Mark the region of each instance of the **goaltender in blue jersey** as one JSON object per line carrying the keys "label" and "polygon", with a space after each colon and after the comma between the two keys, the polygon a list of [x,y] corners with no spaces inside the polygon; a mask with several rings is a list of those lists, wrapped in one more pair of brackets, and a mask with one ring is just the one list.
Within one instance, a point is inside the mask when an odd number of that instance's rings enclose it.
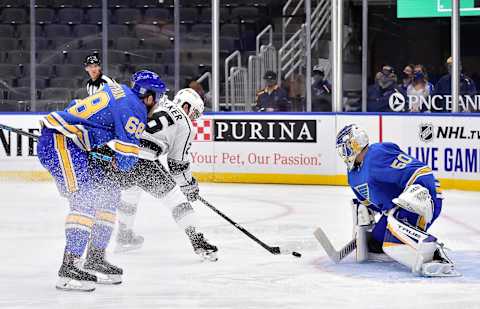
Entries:
{"label": "goaltender in blue jersey", "polygon": [[[347,164],[348,176],[348,182],[356,197],[352,203],[352,207],[354,222],[354,233],[357,239],[357,261],[362,262],[375,254],[384,254],[411,269],[414,273],[424,276],[458,276],[453,263],[446,255],[443,247],[434,236],[427,233],[428,229],[439,216],[442,208],[442,197],[438,182],[435,178],[430,168],[418,160],[406,154],[395,143],[379,143],[369,144],[368,134],[356,125],[352,124],[345,127],[338,133],[336,141],[337,150],[343,161]],[[374,214],[379,214],[379,219],[375,220]]]}
{"label": "goaltender in blue jersey", "polygon": [[[63,290],[94,291],[95,283],[114,284],[121,283],[122,269],[107,262],[105,258],[105,250],[108,245],[116,219],[116,208],[120,201],[120,186],[115,176],[120,171],[129,171],[138,161],[140,137],[144,130],[147,119],[147,110],[153,107],[158,99],[163,97],[166,87],[157,74],[145,70],[135,73],[132,77],[132,88],[119,84],[105,85],[96,93],[84,99],[73,100],[65,110],[51,113],[42,119],[42,131],[37,146],[38,159],[53,177],[61,194],[68,198],[70,207],[65,226],[66,243],[63,262],[58,273],[59,276],[56,287]],[[78,267],[78,262],[88,245],[86,260],[82,269]]]}

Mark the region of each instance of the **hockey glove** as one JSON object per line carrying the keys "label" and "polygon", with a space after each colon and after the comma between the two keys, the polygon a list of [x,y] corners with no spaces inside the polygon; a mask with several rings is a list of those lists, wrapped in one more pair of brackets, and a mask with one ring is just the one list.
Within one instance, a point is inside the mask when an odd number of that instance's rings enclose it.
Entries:
{"label": "hockey glove", "polygon": [[180,187],[181,190],[186,197],[189,202],[193,202],[197,200],[199,196],[199,189],[197,180],[196,180],[193,176],[191,181],[181,186]]}

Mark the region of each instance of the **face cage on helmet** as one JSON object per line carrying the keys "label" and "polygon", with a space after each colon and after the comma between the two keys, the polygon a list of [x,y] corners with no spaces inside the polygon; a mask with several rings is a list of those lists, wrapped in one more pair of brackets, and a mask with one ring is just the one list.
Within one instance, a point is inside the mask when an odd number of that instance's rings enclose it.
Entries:
{"label": "face cage on helmet", "polygon": [[349,142],[347,141],[348,142],[343,142],[339,144],[337,144],[336,148],[339,155],[344,162],[347,166],[348,170],[350,171],[354,166],[356,155],[351,147]]}

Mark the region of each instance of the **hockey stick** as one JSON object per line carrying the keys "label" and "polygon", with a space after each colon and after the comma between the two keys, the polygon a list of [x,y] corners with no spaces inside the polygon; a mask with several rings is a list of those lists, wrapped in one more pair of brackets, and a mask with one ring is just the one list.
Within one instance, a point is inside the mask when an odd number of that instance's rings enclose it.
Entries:
{"label": "hockey stick", "polygon": [[301,257],[301,254],[295,251],[285,250],[279,247],[273,247],[268,245],[249,232],[244,228],[240,225],[231,219],[216,208],[203,198],[204,197],[199,196],[198,198],[203,204],[211,209],[243,233],[260,245],[265,249],[271,253],[275,255],[282,254],[291,254],[297,258]]}
{"label": "hockey stick", "polygon": [[315,237],[320,243],[330,259],[336,263],[338,263],[356,249],[356,238],[353,239],[344,246],[338,251],[336,251],[332,244],[324,232],[321,228],[317,228],[313,233]]}
{"label": "hockey stick", "polygon": [[[28,132],[24,131],[20,129],[15,128],[2,124],[0,124],[0,129],[2,129],[16,133],[22,135],[29,137],[35,140],[37,142],[40,137],[41,136]],[[112,161],[112,157],[96,152],[90,151],[89,154],[92,158],[98,159],[104,161],[110,162]]]}
{"label": "hockey stick", "polygon": [[40,136],[29,132],[24,131],[20,129],[15,128],[2,124],[0,124],[0,129],[2,129],[16,133],[22,135],[27,136],[34,139],[34,140],[38,140]]}

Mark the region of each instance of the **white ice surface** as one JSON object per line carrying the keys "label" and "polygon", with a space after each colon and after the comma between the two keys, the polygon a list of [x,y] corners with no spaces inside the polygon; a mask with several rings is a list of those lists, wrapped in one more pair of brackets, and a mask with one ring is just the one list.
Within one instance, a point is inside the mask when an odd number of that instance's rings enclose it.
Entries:
{"label": "white ice surface", "polygon": [[350,256],[338,266],[330,262],[312,235],[314,228],[321,225],[338,248],[351,238],[350,193],[345,187],[261,185],[201,184],[201,191],[204,197],[268,244],[291,247],[297,246],[303,257],[272,255],[242,234],[212,211],[198,202],[194,205],[207,238],[219,247],[219,262],[201,262],[193,252],[184,233],[177,228],[168,210],[158,201],[147,195],[142,196],[136,228],[137,232],[145,237],[145,245],[141,250],[120,255],[110,254],[108,259],[125,269],[124,283],[118,286],[98,286],[94,293],[72,293],[57,291],[54,287],[57,271],[61,261],[64,243],[64,220],[68,203],[60,198],[53,183],[2,183],[0,189],[0,308],[276,308],[480,308],[480,193],[453,191],[445,192],[446,200],[442,215],[430,231],[453,250],[451,254],[464,276],[459,278],[417,278],[396,263],[355,264]]}

